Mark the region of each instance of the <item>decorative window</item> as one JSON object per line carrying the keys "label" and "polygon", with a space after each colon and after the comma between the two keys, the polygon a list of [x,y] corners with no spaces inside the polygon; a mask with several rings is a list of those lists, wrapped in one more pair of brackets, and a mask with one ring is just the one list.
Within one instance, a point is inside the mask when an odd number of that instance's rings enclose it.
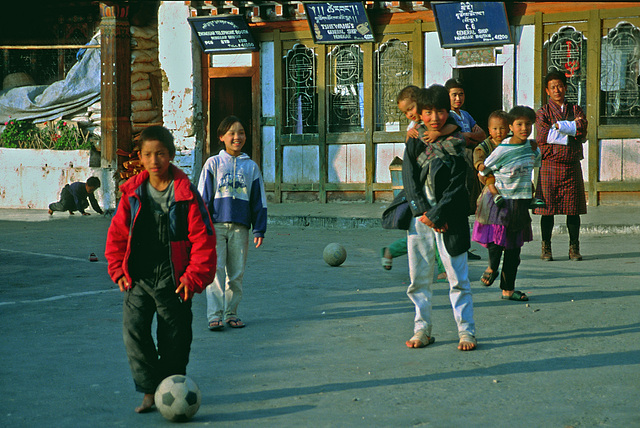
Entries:
{"label": "decorative window", "polygon": [[406,86],[412,84],[412,53],[409,49],[406,42],[402,42],[396,39],[392,39],[380,46],[376,53],[376,78],[375,82],[376,98],[376,130],[391,132],[405,130],[409,120],[398,110],[396,102],[397,94]]}
{"label": "decorative window", "polygon": [[601,124],[635,124],[640,123],[640,29],[629,23],[622,22],[618,24],[615,28],[611,29],[607,35],[602,37],[601,54],[601,77],[600,81],[601,99]]}
{"label": "decorative window", "polygon": [[318,133],[316,66],[316,57],[314,51],[301,44],[296,44],[292,49],[288,51],[283,63],[284,86],[283,91],[283,104],[285,112],[283,119],[283,134]]}
{"label": "decorative window", "polygon": [[329,132],[357,131],[364,129],[364,99],[363,76],[363,53],[358,45],[348,45],[335,47],[328,55],[328,65],[329,69],[327,89],[328,95],[328,114]]}
{"label": "decorative window", "polygon": [[586,107],[586,90],[587,42],[581,33],[574,28],[569,26],[561,28],[558,32],[553,34],[544,46],[546,56],[547,72],[554,71],[559,71],[565,73],[567,80],[567,91],[565,97],[566,101],[580,105],[585,111]]}

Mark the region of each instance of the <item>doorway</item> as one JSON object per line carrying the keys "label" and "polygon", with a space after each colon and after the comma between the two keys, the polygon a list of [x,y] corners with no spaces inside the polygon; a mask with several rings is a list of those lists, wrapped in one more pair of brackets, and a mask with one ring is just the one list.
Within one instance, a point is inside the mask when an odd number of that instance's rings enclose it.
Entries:
{"label": "doorway", "polygon": [[503,108],[503,86],[502,75],[503,71],[501,66],[491,66],[487,67],[458,68],[453,70],[453,77],[461,80],[464,86],[465,94],[465,103],[461,109],[468,111],[475,120],[478,125],[488,134],[487,122],[490,113]]}
{"label": "doorway", "polygon": [[253,128],[252,111],[252,77],[225,77],[223,78],[210,78],[210,111],[209,122],[211,133],[209,150],[211,155],[218,154],[221,148],[217,135],[217,130],[220,123],[226,116],[233,115],[239,118],[245,130],[246,136],[246,142],[242,151],[253,158],[253,145],[252,132]]}

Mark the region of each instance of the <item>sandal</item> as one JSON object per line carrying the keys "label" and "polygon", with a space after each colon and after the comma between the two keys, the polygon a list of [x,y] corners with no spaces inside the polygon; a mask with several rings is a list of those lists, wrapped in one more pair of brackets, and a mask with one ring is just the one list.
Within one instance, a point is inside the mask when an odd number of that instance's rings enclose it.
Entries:
{"label": "sandal", "polygon": [[209,330],[214,331],[219,331],[223,329],[224,328],[224,324],[223,324],[221,319],[217,318],[209,322],[208,325]]}
{"label": "sandal", "polygon": [[515,290],[511,296],[502,295],[501,298],[505,300],[522,301],[527,301],[529,300],[528,296],[524,293],[520,292],[522,291]]}
{"label": "sandal", "polygon": [[[422,348],[434,343],[435,339],[432,337],[428,336],[424,330],[420,330],[417,332],[415,332],[411,339],[406,342],[407,347],[412,348]],[[419,342],[416,347],[413,342]]]}
{"label": "sandal", "polygon": [[[463,332],[459,334],[460,341],[459,339],[458,349],[461,351],[471,351],[476,349],[477,345],[477,341],[475,337],[467,332]],[[472,347],[468,349],[463,349],[462,346],[463,343],[469,343],[473,346]]]}
{"label": "sandal", "polygon": [[485,271],[482,276],[480,280],[481,284],[487,287],[491,286],[499,275],[499,271],[495,271],[491,272]]}
{"label": "sandal", "polygon": [[245,327],[245,325],[240,318],[234,317],[232,317],[225,320],[226,325],[227,323],[230,327],[235,328],[241,328]]}
{"label": "sandal", "polygon": [[385,257],[385,253],[387,249],[387,247],[383,247],[381,250],[381,261],[382,267],[386,270],[391,270],[392,268],[392,259]]}

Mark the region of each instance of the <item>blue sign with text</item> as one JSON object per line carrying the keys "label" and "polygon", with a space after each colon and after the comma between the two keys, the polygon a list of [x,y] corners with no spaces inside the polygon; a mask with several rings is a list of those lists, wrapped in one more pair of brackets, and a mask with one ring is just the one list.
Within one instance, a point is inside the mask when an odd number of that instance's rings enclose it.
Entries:
{"label": "blue sign with text", "polygon": [[328,43],[373,42],[374,38],[371,26],[369,22],[362,2],[305,2],[304,5],[311,32],[316,43]]}
{"label": "blue sign with text", "polygon": [[231,52],[254,51],[258,50],[257,46],[249,30],[249,28],[243,16],[237,15],[227,15],[223,16],[201,17],[187,18],[192,27],[205,53],[226,53]]}
{"label": "blue sign with text", "polygon": [[513,43],[504,3],[500,2],[432,2],[432,7],[440,40],[441,47],[446,48],[500,45]]}

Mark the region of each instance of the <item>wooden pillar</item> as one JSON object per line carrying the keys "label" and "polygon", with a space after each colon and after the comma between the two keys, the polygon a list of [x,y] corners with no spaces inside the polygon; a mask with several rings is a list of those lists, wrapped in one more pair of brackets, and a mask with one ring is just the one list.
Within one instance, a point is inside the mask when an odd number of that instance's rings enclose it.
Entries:
{"label": "wooden pillar", "polygon": [[124,2],[100,3],[101,25],[101,69],[102,73],[101,92],[101,128],[102,168],[117,168],[125,158],[118,162],[117,149],[121,149],[127,151],[131,151],[131,125],[130,118],[131,114],[130,27],[128,20],[129,5]]}
{"label": "wooden pillar", "polygon": [[600,145],[598,136],[600,109],[600,79],[597,77],[601,75],[601,46],[600,42],[601,34],[601,25],[600,10],[594,9],[589,12],[588,31],[588,38],[596,43],[588,43],[587,66],[587,103],[586,114],[588,122],[587,138],[589,142],[587,157],[588,161],[588,181],[587,185],[588,199],[589,206],[597,206],[599,202],[598,186],[600,166]]}
{"label": "wooden pillar", "polygon": [[[373,134],[375,126],[374,109],[374,101],[373,88],[374,86],[373,73],[363,73],[364,101],[364,120],[365,152],[365,202],[370,203],[374,203],[374,199],[373,185],[375,181],[375,160],[376,156],[375,149],[375,145],[373,142]],[[363,49],[363,64],[371,70],[375,68],[374,62],[373,43],[366,43],[362,45]]]}
{"label": "wooden pillar", "polygon": [[327,98],[326,89],[328,80],[326,71],[327,45],[323,44],[316,45],[317,59],[317,75],[318,107],[317,111],[318,117],[318,134],[319,156],[319,185],[318,189],[319,195],[319,201],[322,203],[327,203],[327,191],[326,186],[328,182],[328,173],[329,163],[327,137],[327,106],[326,102]]}
{"label": "wooden pillar", "polygon": [[275,118],[275,172],[274,195],[274,203],[282,203],[283,160],[283,147],[281,143],[282,125],[282,118],[278,113],[282,111],[282,61],[282,45],[280,37],[280,30],[276,29],[273,33],[274,45],[274,65],[275,109],[276,113]]}

